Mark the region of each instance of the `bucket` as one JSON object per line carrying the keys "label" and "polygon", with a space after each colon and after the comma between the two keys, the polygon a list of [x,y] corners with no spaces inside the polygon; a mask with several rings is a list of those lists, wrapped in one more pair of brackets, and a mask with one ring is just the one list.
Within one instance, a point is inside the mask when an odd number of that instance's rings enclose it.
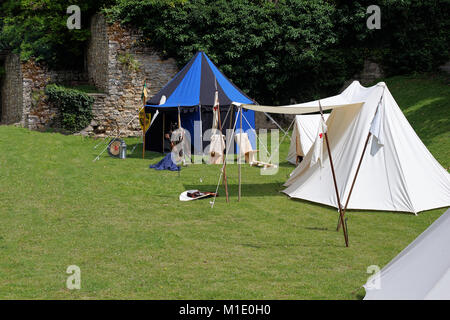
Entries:
{"label": "bucket", "polygon": [[123,141],[122,141],[119,148],[119,158],[121,159],[125,159],[126,157],[127,150],[127,146],[125,142]]}

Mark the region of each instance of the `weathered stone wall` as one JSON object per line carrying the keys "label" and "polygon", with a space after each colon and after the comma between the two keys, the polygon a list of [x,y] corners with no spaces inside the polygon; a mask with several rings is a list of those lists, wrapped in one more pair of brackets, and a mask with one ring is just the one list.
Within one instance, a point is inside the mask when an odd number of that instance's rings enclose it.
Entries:
{"label": "weathered stone wall", "polygon": [[19,123],[23,126],[35,130],[44,130],[51,127],[58,128],[58,108],[48,103],[45,93],[45,88],[48,84],[53,83],[71,86],[83,84],[92,84],[102,93],[90,95],[96,98],[93,107],[94,120],[87,128],[83,130],[81,134],[96,136],[108,136],[114,134],[120,129],[123,136],[134,136],[142,134],[136,114],[142,107],[141,95],[144,82],[147,81],[149,96],[158,92],[178,71],[174,59],[163,60],[153,49],[143,47],[140,42],[141,34],[135,30],[123,28],[118,24],[108,24],[102,15],[97,15],[92,18],[91,27],[92,38],[89,42],[86,59],[87,72],[66,70],[60,71],[49,70],[45,65],[34,61],[21,62],[18,56],[11,55],[6,58],[5,65],[6,74],[1,85],[2,124]]}
{"label": "weathered stone wall", "polygon": [[107,25],[103,15],[95,15],[91,21],[91,40],[90,38],[87,54],[87,67],[89,71],[89,81],[99,90],[106,93],[108,92],[108,62],[109,44],[107,30]]}
{"label": "weathered stone wall", "polygon": [[23,114],[22,92],[23,88],[21,66],[19,56],[11,54],[6,57],[4,63],[5,73],[1,85],[1,105],[2,109],[1,116],[1,124],[9,124],[20,123],[23,119]]}
{"label": "weathered stone wall", "polygon": [[99,97],[94,112],[94,121],[83,133],[92,135],[101,136],[114,134],[120,127],[124,136],[131,136],[140,135],[141,131],[136,114],[142,107],[141,95],[144,82],[148,83],[149,97],[158,92],[177,72],[176,62],[172,59],[162,60],[154,50],[144,47],[140,41],[142,34],[136,30],[124,28],[118,24],[108,24],[103,16],[97,14],[91,21],[91,29],[92,37],[87,54],[89,78],[95,86],[105,93],[105,96]]}
{"label": "weathered stone wall", "polygon": [[37,63],[33,60],[21,63],[21,68],[23,88],[22,96],[23,114],[22,125],[33,130],[44,130],[48,128],[59,128],[58,117],[58,108],[48,103],[45,93],[45,89],[48,84],[54,83],[62,85],[73,86],[87,83],[87,74],[83,72],[70,70],[58,71],[50,70],[43,64]]}

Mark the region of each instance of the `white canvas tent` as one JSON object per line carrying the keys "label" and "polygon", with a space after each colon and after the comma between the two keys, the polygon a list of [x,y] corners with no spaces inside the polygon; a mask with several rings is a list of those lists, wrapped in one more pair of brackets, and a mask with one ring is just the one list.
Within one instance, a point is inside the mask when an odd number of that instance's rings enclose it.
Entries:
{"label": "white canvas tent", "polygon": [[[328,99],[348,102],[364,101],[364,105],[334,109],[327,121],[329,142],[334,163],[338,190],[343,207],[352,189],[352,194],[347,204],[346,209],[385,210],[391,211],[418,212],[450,205],[450,175],[433,157],[411,127],[385,84],[381,83],[367,89],[355,80],[342,94]],[[323,169],[318,162],[311,166],[311,150],[302,162],[294,171],[286,184],[287,189],[283,191],[291,197],[303,199],[328,205],[338,207],[328,155],[324,151]],[[360,167],[356,181],[354,178],[360,163]]]}
{"label": "white canvas tent", "polygon": [[366,293],[365,300],[422,300],[426,299],[441,300],[450,300],[450,252],[449,248],[450,238],[450,210],[448,210],[396,257],[378,273],[373,276],[369,280],[364,286]]}
{"label": "white canvas tent", "polygon": [[[307,154],[314,142],[318,131],[320,122],[321,116],[320,114],[316,114],[312,115],[298,115],[295,117],[295,121],[292,135],[290,145],[289,152],[287,157],[287,161],[297,166],[297,157],[299,156],[303,157]],[[324,114],[325,121],[327,120],[330,114]]]}
{"label": "white canvas tent", "polygon": [[[286,183],[284,192],[291,197],[329,205],[337,208],[390,211],[418,212],[435,208],[450,206],[450,175],[434,158],[421,141],[410,125],[385,84],[381,83],[368,88],[362,86],[356,80],[341,94],[324,99],[296,105],[280,107],[242,105],[237,106],[262,112],[296,114],[310,113],[320,111],[319,102],[323,110],[333,110],[326,123],[328,130],[328,138],[334,166],[336,185],[333,180],[332,168],[327,150],[324,149],[322,162],[312,162],[314,145],[298,167],[294,170]],[[339,206],[337,199],[337,193],[341,201]]]}

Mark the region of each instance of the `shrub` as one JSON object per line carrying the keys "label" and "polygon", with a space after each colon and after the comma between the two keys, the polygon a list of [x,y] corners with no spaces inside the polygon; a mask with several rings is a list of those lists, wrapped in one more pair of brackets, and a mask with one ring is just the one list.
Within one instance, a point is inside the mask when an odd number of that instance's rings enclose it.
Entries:
{"label": "shrub", "polygon": [[259,102],[272,104],[289,103],[291,98],[302,101],[337,92],[344,82],[360,71],[366,59],[381,63],[390,74],[411,73],[417,71],[432,71],[449,59],[450,28],[448,16],[450,2],[435,0],[380,0],[382,30],[369,30],[366,26],[366,8],[374,2],[367,0],[344,1],[310,0],[171,0],[116,0],[116,4],[105,10],[111,20],[133,25],[143,30],[147,43],[158,49],[163,55],[176,58],[181,68],[199,49],[205,51],[235,83]]}
{"label": "shrub", "polygon": [[67,88],[53,84],[47,86],[45,91],[49,101],[59,109],[60,113],[62,128],[71,132],[71,133],[80,131],[88,126],[92,120],[93,116],[92,111],[92,107],[94,99],[85,93],[78,90]]}

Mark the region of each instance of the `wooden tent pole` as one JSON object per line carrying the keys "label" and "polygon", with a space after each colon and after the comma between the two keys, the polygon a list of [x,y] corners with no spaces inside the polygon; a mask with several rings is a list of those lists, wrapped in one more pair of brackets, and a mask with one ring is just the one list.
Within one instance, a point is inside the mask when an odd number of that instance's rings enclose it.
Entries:
{"label": "wooden tent pole", "polygon": [[[345,216],[345,215],[354,186],[359,173],[360,168],[368,145],[369,140],[371,136],[371,132],[369,132],[363,149],[359,163],[353,180],[349,194],[347,198],[345,206],[343,210],[343,216]],[[338,221],[337,230],[338,231],[340,230],[341,222],[340,218]]]}
{"label": "wooden tent pole", "polygon": [[143,145],[142,158],[145,159],[145,152],[146,144],[145,137],[146,139],[145,123],[146,125],[145,121],[146,121],[145,119],[147,118],[144,117],[143,135]]}
{"label": "wooden tent pole", "polygon": [[[229,197],[227,180],[226,169],[226,145],[225,147],[225,153],[223,156],[223,178],[224,176],[223,182],[225,186],[226,200],[227,204],[229,201]],[[218,119],[220,135],[222,135],[222,127],[220,109],[220,104],[218,107]],[[214,120],[213,121],[214,123]]]}
{"label": "wooden tent pole", "polygon": [[163,118],[162,133],[162,152],[164,155],[164,148],[165,132],[165,114],[163,111]]}
{"label": "wooden tent pole", "polygon": [[239,182],[238,199],[239,203],[241,199],[241,167],[242,161],[241,157],[242,151],[242,136],[243,132],[242,125],[242,108],[241,106],[239,110],[240,114],[240,136],[239,141],[240,139],[239,146],[239,157],[238,159],[239,163],[238,168]]}
{"label": "wooden tent pole", "polygon": [[[327,132],[324,133],[327,147],[328,155],[329,155],[330,163],[333,179],[336,194],[338,205],[340,216],[341,224],[342,222],[344,236],[346,247],[348,247],[349,246],[347,230],[344,221],[343,213],[341,204],[340,199],[337,183],[334,167],[332,159],[332,156],[330,148],[328,136]],[[323,113],[323,110],[320,101],[319,102],[319,107],[322,119],[322,121],[325,121]]]}
{"label": "wooden tent pole", "polygon": [[[204,150],[203,149],[203,133],[202,116],[202,111],[200,103],[199,105],[199,110],[200,128],[200,148],[199,153],[200,151],[200,155],[202,158],[201,163],[203,163]],[[194,147],[195,145],[195,133],[193,138],[194,140]]]}

